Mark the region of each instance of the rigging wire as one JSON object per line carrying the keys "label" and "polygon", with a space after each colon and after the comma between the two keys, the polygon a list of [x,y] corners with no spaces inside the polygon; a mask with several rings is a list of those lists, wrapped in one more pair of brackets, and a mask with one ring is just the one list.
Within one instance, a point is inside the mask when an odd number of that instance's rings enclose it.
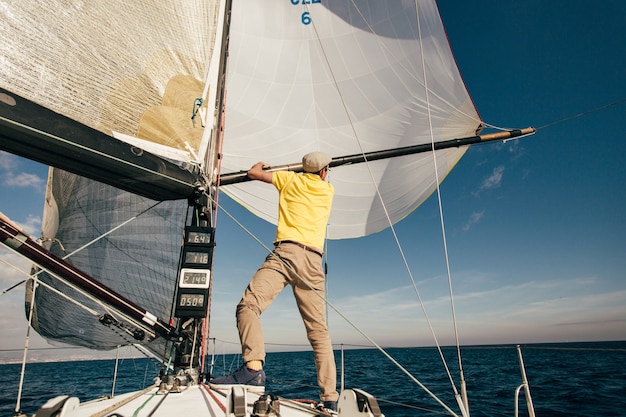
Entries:
{"label": "rigging wire", "polygon": [[[411,280],[430,330],[438,346],[439,346],[432,324],[427,314],[412,273],[387,209],[370,167],[365,157],[365,163],[371,178],[374,188],[383,209],[406,269]],[[451,414],[456,416],[456,413],[451,409],[388,353],[331,303],[325,298],[326,305],[331,308],[364,337],[375,347],[445,409]],[[313,27],[323,57],[329,70],[329,72],[345,112],[347,118],[362,155],[366,155],[358,138],[358,135],[337,81],[333,70],[318,32],[314,20]],[[262,246],[272,255],[272,251],[222,207],[215,204],[220,208],[240,227]],[[456,396],[458,397],[458,394],[446,362],[442,352],[440,350],[440,355],[449,378]],[[353,5],[368,26],[369,24],[353,1]],[[307,286],[314,289],[307,281],[303,279]],[[308,11],[308,6],[303,5],[304,9]],[[370,26],[371,33],[376,33]],[[464,408],[461,407],[464,415]]]}
{"label": "rigging wire", "polygon": [[[26,282],[26,280],[23,280],[19,282],[6,289],[1,293],[0,292],[0,296],[7,294],[7,293],[16,288],[22,284]],[[12,264],[11,264],[6,261],[2,259],[0,259],[0,263],[1,262],[11,267],[12,267]]]}
{"label": "rigging wire", "polygon": [[[415,289],[417,290],[414,280],[407,261],[394,228],[386,206],[372,172],[361,143],[359,140],[359,136],[355,129],[354,124],[338,83],[335,77],[335,74],[326,53],[326,51],[322,43],[314,21],[313,20],[313,25],[320,48],[334,84],[352,131],[354,138],[355,138],[361,154],[364,155],[365,163],[377,196],[382,206],[384,212],[397,245],[399,247],[401,256],[407,269],[409,269],[409,273]],[[372,33],[376,33],[365,18],[354,1],[351,2],[363,20],[368,26]],[[419,293],[418,294],[418,298],[420,298]]]}
{"label": "rigging wire", "polygon": [[[7,264],[22,274],[28,276],[34,280],[33,289],[30,302],[34,307],[34,294],[36,289],[39,285],[43,286],[54,293],[61,298],[66,300],[71,303],[84,310],[93,317],[99,318],[102,314],[94,309],[89,307],[80,301],[65,293],[51,285],[36,278],[40,273],[47,272],[52,277],[58,280],[101,307],[107,315],[122,317],[129,322],[137,322],[123,313],[112,309],[96,297],[86,292],[82,289],[69,282],[67,282],[50,271],[44,268],[41,269],[36,273],[32,275],[16,266],[11,264]],[[107,326],[114,332],[120,336],[130,345],[135,345],[135,343],[130,341],[125,334],[116,331],[114,327]],[[123,330],[128,331],[127,327],[121,326]],[[30,330],[30,318],[27,324]],[[29,311],[30,316],[30,312],[35,308],[31,307]],[[150,332],[152,330],[146,329]]]}
{"label": "rigging wire", "polygon": [[[73,284],[62,279],[44,268],[32,275],[13,265],[8,264],[21,273],[32,278],[34,280],[30,303],[31,307],[29,310],[28,319],[27,333],[25,337],[25,344],[23,350],[23,357],[15,411],[18,412],[20,407],[25,371],[27,353],[29,349],[29,344],[32,319],[34,311],[34,299],[36,290],[38,285],[42,285],[63,298],[85,310],[90,314],[96,317],[100,317],[100,314],[77,300],[46,283],[38,280],[37,276],[44,271],[48,272],[51,276],[59,279],[67,285],[102,307],[107,314],[114,316],[114,312],[110,308],[95,297],[87,293]],[[61,259],[66,259],[79,252],[124,226],[161,203],[157,202],[124,222],[66,255]],[[136,321],[131,319],[121,312],[116,312],[126,320],[135,323]],[[124,340],[128,341],[122,333],[117,332]],[[9,247],[9,249],[23,256],[14,249]],[[113,328],[109,326],[113,331]]]}
{"label": "rigging wire", "polygon": [[424,48],[422,41],[420,19],[418,2],[416,0],[415,4],[416,8],[416,19],[420,43],[420,51],[422,66],[427,113],[428,113],[429,132],[431,139],[433,167],[434,172],[441,229],[447,276],[451,308],[452,317],[461,382],[462,396],[460,400],[458,392],[442,351],[437,342],[439,352],[447,372],[456,398],[461,409],[462,414],[466,417],[468,404],[464,388],[464,379],[456,313],[452,288],[452,284],[446,235],[440,186],[440,182],[437,159],[437,154],[435,151],[435,141],[432,122],[432,116],[427,74],[425,65]]}
{"label": "rigging wire", "polygon": [[626,98],[621,99],[589,110],[570,116],[546,124],[536,128],[536,130],[540,130],[546,128],[551,127],[555,125],[570,121],[604,109],[612,107],[626,102]]}
{"label": "rigging wire", "polygon": [[[48,272],[52,277],[58,278],[50,272],[44,269],[40,269],[37,273],[32,276],[35,281],[34,287],[41,285],[45,287],[59,296],[63,298],[88,312],[90,314],[96,317],[100,314],[96,311],[88,307],[79,301],[64,293],[60,290],[56,288],[49,284],[39,280],[35,277],[43,272]],[[106,307],[94,297],[85,292],[69,283],[63,282],[67,285],[71,287],[78,292],[95,302],[99,304],[106,309]],[[25,271],[18,269],[19,272],[25,275],[29,276],[29,274]],[[31,301],[31,305],[34,305],[34,295]],[[13,267],[16,269],[18,267]]]}

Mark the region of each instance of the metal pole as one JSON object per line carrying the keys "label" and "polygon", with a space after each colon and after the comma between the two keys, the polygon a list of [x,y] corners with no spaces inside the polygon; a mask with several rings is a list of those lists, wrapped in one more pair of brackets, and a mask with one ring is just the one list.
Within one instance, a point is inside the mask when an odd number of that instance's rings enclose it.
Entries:
{"label": "metal pole", "polygon": [[113,379],[112,384],[111,394],[111,398],[115,398],[115,389],[117,374],[118,373],[119,355],[120,345],[117,345],[115,363]]}
{"label": "metal pole", "polygon": [[[498,140],[510,139],[535,133],[535,128],[529,127],[528,128],[480,135],[469,137],[436,142],[434,144],[428,143],[398,148],[337,157],[333,158],[329,164],[331,168],[344,165],[360,163],[420,153],[443,149],[458,147]],[[237,172],[222,174],[220,177],[220,185],[228,185],[250,181],[247,175],[247,171],[241,171]],[[288,171],[303,172],[302,162],[268,167],[263,170],[274,172],[277,171]]]}
{"label": "metal pole", "polygon": [[520,363],[521,372],[523,384],[528,411],[529,417],[535,417],[534,407],[526,374],[525,367],[522,356],[521,349],[520,345],[517,345],[517,350]]}

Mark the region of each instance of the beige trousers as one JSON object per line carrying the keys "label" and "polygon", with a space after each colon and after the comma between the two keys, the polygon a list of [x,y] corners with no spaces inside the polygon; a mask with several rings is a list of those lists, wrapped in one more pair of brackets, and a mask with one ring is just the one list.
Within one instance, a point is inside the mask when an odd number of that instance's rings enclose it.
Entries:
{"label": "beige trousers", "polygon": [[[291,285],[296,302],[306,330],[307,337],[313,349],[321,401],[336,401],[338,397],[336,386],[336,366],[331,342],[325,320],[324,281],[320,255],[290,243],[282,243],[269,255],[250,281],[237,308],[237,325],[242,346],[242,356],[245,363],[251,360],[265,360],[264,342],[260,319],[261,314],[287,285]],[[314,292],[302,279],[306,280],[315,290]],[[292,272],[286,265],[293,268]]]}

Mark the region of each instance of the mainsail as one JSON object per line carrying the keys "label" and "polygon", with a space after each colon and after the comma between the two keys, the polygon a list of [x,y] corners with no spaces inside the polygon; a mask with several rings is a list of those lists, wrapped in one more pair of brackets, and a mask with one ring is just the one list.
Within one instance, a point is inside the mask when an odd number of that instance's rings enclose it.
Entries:
{"label": "mainsail", "polygon": [[[475,135],[483,126],[456,67],[434,0],[404,1],[398,0],[318,1],[274,0],[233,2],[230,18],[223,143],[209,150],[204,145],[210,129],[204,129],[196,114],[208,114],[207,126],[211,128],[213,115],[221,112],[205,99],[219,86],[206,84],[218,36],[218,2],[175,0],[127,2],[117,0],[88,2],[42,1],[24,7],[21,2],[10,0],[0,7],[0,81],[1,87],[109,135],[130,140],[133,146],[188,163],[202,163],[208,153],[221,150],[221,172],[243,171],[259,160],[275,165],[297,162],[306,151],[322,150],[336,157]],[[83,178],[53,169],[49,179],[42,238],[60,257],[75,250],[137,214],[138,219],[68,258],[70,262],[117,291],[168,318],[176,279],[182,229],[187,217],[185,200],[161,203]],[[355,237],[377,232],[402,219],[424,201],[464,154],[466,148],[437,150],[435,176],[432,153],[337,167],[329,176],[337,191],[327,235],[333,239]],[[129,341],[116,333],[83,321],[88,315],[50,291],[39,288],[35,302],[35,328],[46,337],[95,348],[110,348]],[[276,220],[276,194],[270,187],[248,183],[223,187],[228,194],[266,221]],[[216,167],[208,164],[203,167],[209,181],[215,180]],[[52,279],[40,277],[65,292],[72,292]],[[97,302],[78,297],[84,303],[102,311]]]}
{"label": "mainsail", "polygon": [[[30,3],[27,8],[21,1],[6,1],[0,7],[0,87],[108,135],[124,135],[150,141],[158,145],[135,140],[134,145],[173,159],[182,154],[182,162],[193,162],[202,152],[200,145],[204,130],[201,122],[190,117],[198,107],[206,109],[206,103],[198,105],[194,101],[202,96],[214,43],[219,3],[203,1],[54,1]],[[70,257],[69,262],[123,295],[166,319],[170,317],[173,292],[175,288],[182,232],[187,215],[187,200],[158,202],[56,169],[51,169],[46,195],[42,235],[43,244],[61,258],[90,242],[95,242]],[[96,349],[110,349],[116,346],[137,342],[119,327],[111,329],[101,325],[96,317],[41,285],[36,291],[33,324],[38,332],[48,338]],[[108,309],[45,274],[40,274],[39,279],[88,308],[104,315]],[[99,240],[100,236],[135,216],[139,217],[127,225]]]}

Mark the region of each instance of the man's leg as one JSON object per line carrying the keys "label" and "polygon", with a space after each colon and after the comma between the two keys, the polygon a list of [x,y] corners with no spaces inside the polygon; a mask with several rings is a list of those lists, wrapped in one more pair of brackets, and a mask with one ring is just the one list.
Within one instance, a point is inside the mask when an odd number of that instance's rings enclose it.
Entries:
{"label": "man's leg", "polygon": [[264,342],[260,320],[260,315],[270,304],[287,283],[281,273],[275,269],[276,259],[270,254],[264,263],[253,277],[245,291],[243,296],[237,307],[236,317],[242,348],[242,356],[244,364],[234,372],[227,376],[211,379],[210,384],[216,388],[237,385],[242,385],[251,391],[264,392],[266,377],[262,368],[265,360]]}
{"label": "man's leg", "polygon": [[306,251],[302,253],[306,259],[299,264],[302,268],[299,272],[300,276],[307,280],[314,290],[300,280],[295,280],[292,284],[295,298],[306,329],[308,339],[313,349],[320,391],[320,397],[322,401],[337,401],[339,395],[336,388],[336,365],[332,346],[325,319],[324,282],[325,278],[321,269],[321,262],[319,255]]}
{"label": "man's leg", "polygon": [[284,265],[271,254],[254,275],[245,291],[236,311],[237,323],[242,349],[242,357],[244,362],[255,361],[265,361],[265,354],[264,341],[260,317],[261,313],[267,308],[287,284],[284,274]]}

